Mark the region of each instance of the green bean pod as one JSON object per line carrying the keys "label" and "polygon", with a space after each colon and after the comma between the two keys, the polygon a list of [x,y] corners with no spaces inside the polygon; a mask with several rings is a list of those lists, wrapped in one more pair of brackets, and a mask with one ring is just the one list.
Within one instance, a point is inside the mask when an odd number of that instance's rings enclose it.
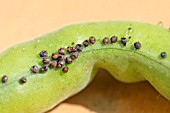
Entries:
{"label": "green bean pod", "polygon": [[[64,100],[84,89],[88,84],[93,79],[98,68],[103,68],[107,70],[117,79],[123,82],[130,83],[142,81],[146,80],[167,99],[170,100],[170,54],[170,42],[169,44],[170,36],[170,32],[169,30],[157,25],[153,25],[135,22],[117,21],[110,21],[106,22],[99,22],[78,24],[67,26],[56,31],[47,34],[28,42],[22,43],[12,47],[1,53],[0,58],[0,113],[40,113],[49,110]],[[72,56],[73,63],[69,64],[65,62],[64,66],[67,66],[69,70],[58,68],[51,68],[47,66],[45,72],[41,72],[44,65],[42,59],[39,54],[42,50],[46,50],[51,62],[51,53],[58,53],[58,48],[64,48],[66,50],[67,46],[76,46],[76,44],[81,44],[91,36],[95,37],[96,40],[94,44],[90,43],[86,43],[82,46],[83,50],[77,53],[80,55],[75,60]],[[32,68],[35,64],[38,68],[38,73],[32,72]],[[111,37],[114,36],[119,37],[116,41],[111,43]],[[65,58],[66,57],[71,56],[73,53],[66,52]],[[105,36],[110,40],[104,40]]]}

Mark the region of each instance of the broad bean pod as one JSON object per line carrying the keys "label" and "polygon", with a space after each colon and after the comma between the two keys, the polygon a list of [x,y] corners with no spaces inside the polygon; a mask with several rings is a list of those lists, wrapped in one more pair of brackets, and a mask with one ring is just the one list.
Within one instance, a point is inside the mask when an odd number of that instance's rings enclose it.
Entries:
{"label": "broad bean pod", "polygon": [[77,24],[67,26],[55,31],[39,37],[31,41],[19,44],[8,49],[0,54],[0,76],[1,80],[0,85],[0,113],[39,113],[47,111],[51,109],[59,103],[82,90],[92,81],[95,76],[95,74],[99,68],[103,68],[107,70],[118,80],[128,83],[143,81],[147,81],[161,94],[170,101],[170,42],[169,44],[170,36],[170,31],[160,26],[136,22],[122,21],[109,21],[107,22],[96,22]]}

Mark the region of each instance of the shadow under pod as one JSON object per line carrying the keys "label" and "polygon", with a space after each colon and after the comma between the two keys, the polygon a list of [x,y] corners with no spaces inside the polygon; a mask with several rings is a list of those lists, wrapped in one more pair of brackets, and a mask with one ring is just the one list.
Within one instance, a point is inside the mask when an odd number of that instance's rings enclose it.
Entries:
{"label": "shadow under pod", "polygon": [[170,101],[167,100],[158,93],[148,82],[132,83],[129,84],[120,82],[113,78],[106,70],[102,69],[101,69],[97,72],[97,76],[94,79],[91,84],[82,91],[76,95],[68,99],[60,104],[50,111],[47,113],[80,113],[81,110],[81,113],[166,113],[170,112]]}

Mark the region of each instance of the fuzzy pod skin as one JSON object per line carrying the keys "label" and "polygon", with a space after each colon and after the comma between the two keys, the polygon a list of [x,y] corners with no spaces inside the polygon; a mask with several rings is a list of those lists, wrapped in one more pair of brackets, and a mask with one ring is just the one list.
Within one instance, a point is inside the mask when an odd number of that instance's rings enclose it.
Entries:
{"label": "fuzzy pod skin", "polygon": [[[101,67],[107,70],[118,80],[129,83],[142,81],[146,80],[166,98],[170,101],[170,57],[168,56],[170,53],[170,31],[159,26],[135,22],[117,21],[110,21],[106,22],[86,23],[67,26],[59,30],[40,37],[34,40],[16,45],[1,53],[0,58],[0,78],[4,75],[8,75],[8,80],[6,83],[0,82],[0,113],[40,113],[49,110],[64,100],[85,88],[94,77],[97,70]],[[62,69],[57,68],[48,70],[47,72],[35,74],[30,71],[31,66],[36,65],[40,68],[43,66],[42,59],[38,54],[43,50],[47,50],[49,55],[58,51],[58,48],[70,46],[72,42],[79,44],[93,36],[96,38],[95,44],[92,44],[87,47],[84,47],[78,58],[73,60],[72,64],[68,64],[69,71],[63,74]],[[118,39],[116,43],[103,44],[103,37],[112,37],[117,35]],[[134,42],[140,42],[142,46],[139,50],[134,48]],[[121,38],[124,37],[128,39],[125,47],[121,42]],[[167,58],[162,58],[159,54],[164,51],[167,53]],[[24,76],[27,80],[26,84],[21,83],[20,80]]]}

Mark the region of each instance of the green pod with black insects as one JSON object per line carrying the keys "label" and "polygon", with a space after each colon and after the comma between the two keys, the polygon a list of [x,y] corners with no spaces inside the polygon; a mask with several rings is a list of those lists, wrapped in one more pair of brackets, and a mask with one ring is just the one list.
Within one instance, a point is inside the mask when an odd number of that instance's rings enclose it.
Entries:
{"label": "green pod with black insects", "polygon": [[[110,72],[115,78],[123,82],[131,83],[146,80],[166,98],[170,100],[170,57],[167,55],[170,54],[170,45],[169,41],[170,37],[170,31],[160,26],[135,22],[117,21],[110,21],[106,22],[86,23],[67,26],[61,29],[42,36],[31,41],[19,44],[10,48],[2,53],[0,56],[0,77],[2,82],[0,82],[0,113],[35,113],[44,112],[52,108],[64,100],[85,88],[92,79],[93,79],[98,68],[104,68]],[[52,61],[51,57],[53,53],[58,54],[58,49],[63,47],[66,51],[67,46],[76,46],[76,44],[84,44],[80,51],[72,53],[67,52],[63,57],[72,57],[72,63],[65,62],[66,59],[64,58],[64,63],[58,68],[50,68],[48,63]],[[47,50],[48,54],[44,55],[49,58],[42,61],[42,57],[38,54],[43,50]],[[94,45],[88,41],[91,36],[95,37]],[[39,67],[34,70],[30,69],[35,65]],[[62,69],[63,65],[69,68]],[[112,36],[118,37],[116,39],[112,37]],[[76,47],[74,51],[78,51]],[[57,63],[60,61],[55,59]],[[73,41],[75,44],[71,45]]]}

